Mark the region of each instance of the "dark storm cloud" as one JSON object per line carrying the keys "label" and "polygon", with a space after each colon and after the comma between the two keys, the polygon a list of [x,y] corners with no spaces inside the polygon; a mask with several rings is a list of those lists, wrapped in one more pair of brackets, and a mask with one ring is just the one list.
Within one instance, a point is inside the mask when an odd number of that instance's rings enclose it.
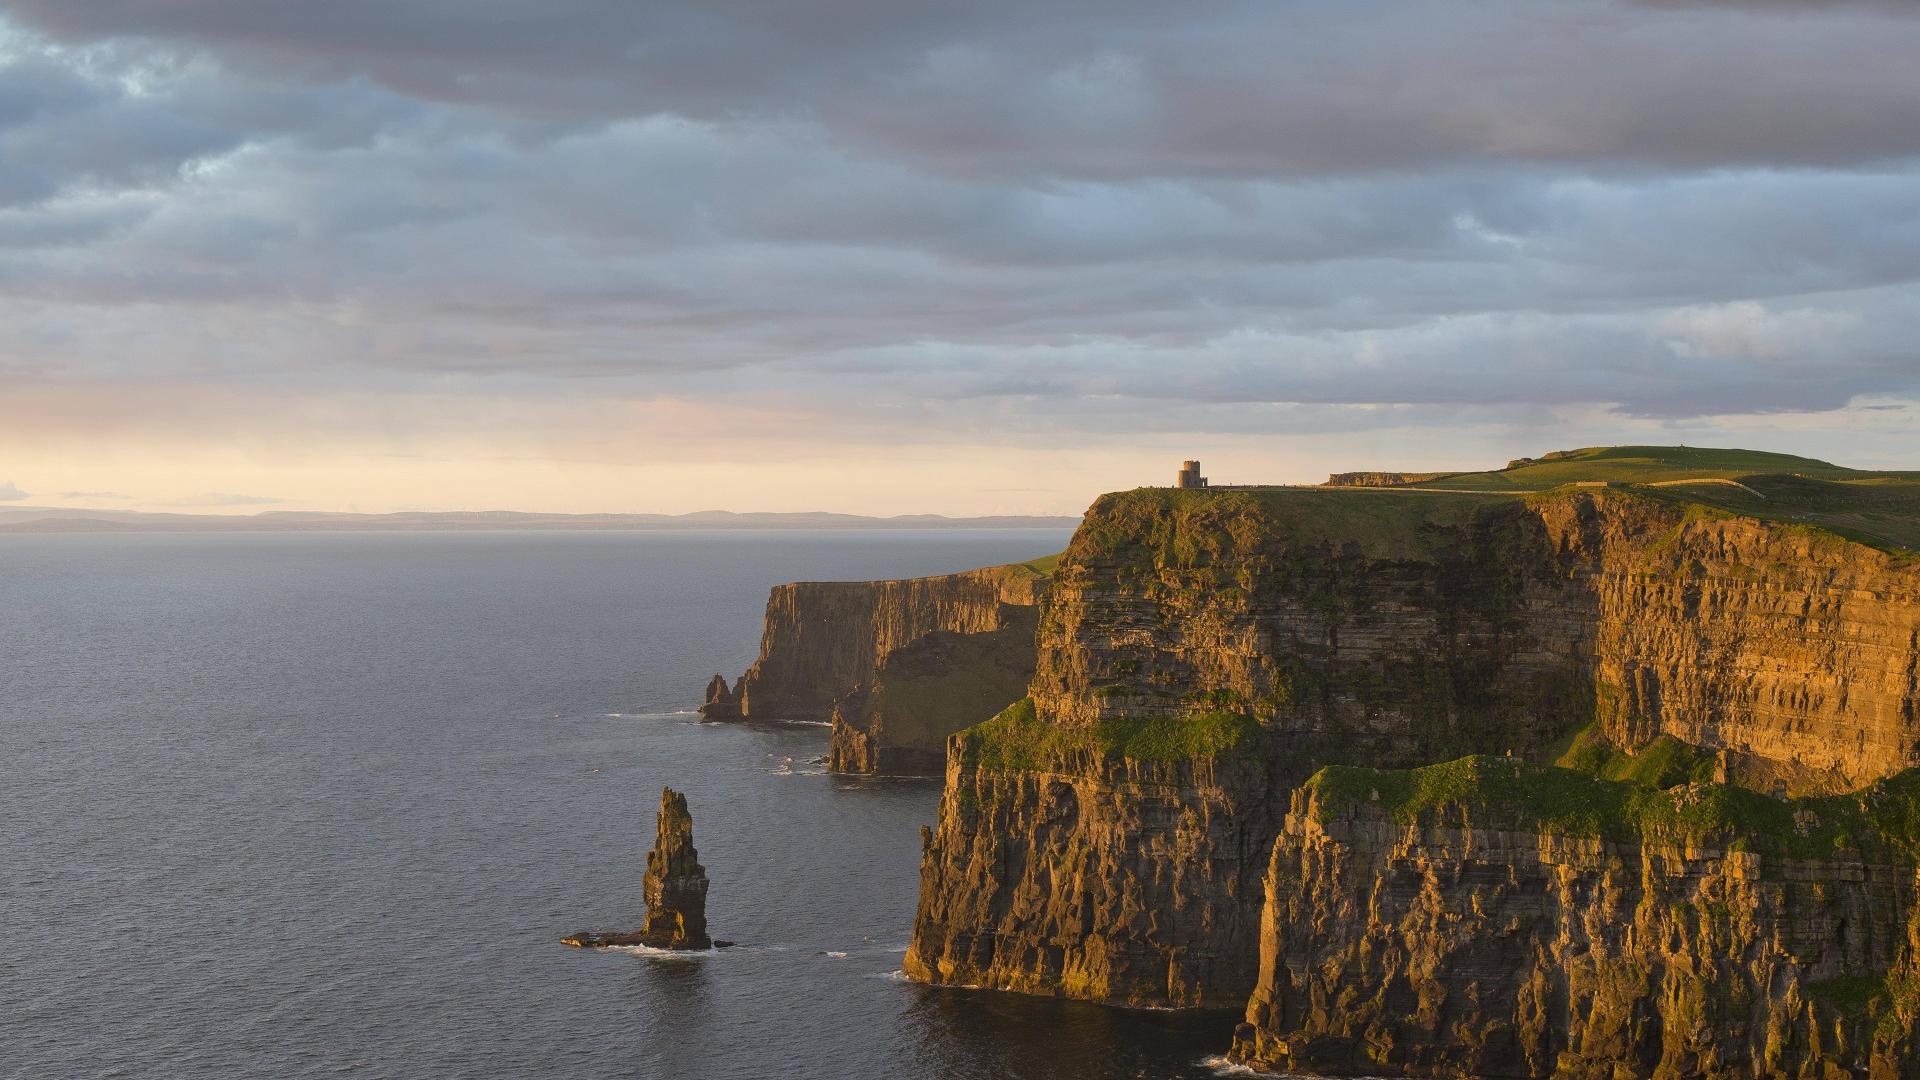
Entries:
{"label": "dark storm cloud", "polygon": [[[518,0],[260,4],[245,0],[158,0],[118,3],[15,0],[15,17],[74,42],[144,36],[182,48],[208,48],[241,71],[329,82],[366,78],[402,95],[510,110],[564,124],[667,112],[700,118],[807,117],[843,138],[951,171],[1092,176],[1321,174],[1485,159],[1682,165],[1851,162],[1920,152],[1920,72],[1911,61],[1911,27],[1889,27],[1872,5],[1814,20],[1686,9],[1700,5],[1623,7],[1586,0],[1534,5],[1352,0],[1348,3],[1229,3],[1176,9],[1143,3],[945,4],[818,0],[793,4]],[[1775,11],[1810,5],[1747,5]]]}
{"label": "dark storm cloud", "polygon": [[528,394],[640,394],[913,416],[920,431],[1009,424],[1245,431],[1280,422],[1358,427],[1474,410],[1601,405],[1652,418],[1840,408],[1861,397],[1920,394],[1920,176],[1920,21],[1878,4],[1295,2],[1172,8],[1157,4],[639,3],[609,0],[257,3],[241,0],[0,0],[0,197],[0,367],[115,381],[152,372],[315,395],[347,389],[402,394],[472,378]]}

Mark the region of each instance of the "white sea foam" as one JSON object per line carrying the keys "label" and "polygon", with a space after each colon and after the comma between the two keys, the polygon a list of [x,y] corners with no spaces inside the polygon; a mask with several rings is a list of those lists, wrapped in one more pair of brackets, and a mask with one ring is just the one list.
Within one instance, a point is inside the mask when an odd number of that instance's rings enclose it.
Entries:
{"label": "white sea foam", "polygon": [[622,953],[665,960],[697,960],[714,955],[718,950],[682,950],[664,949],[637,944],[633,945],[601,946],[599,951]]}
{"label": "white sea foam", "polygon": [[847,959],[848,953],[844,951],[837,951],[829,950],[822,953],[826,957],[834,959]]}
{"label": "white sea foam", "polygon": [[[1271,1080],[1317,1080],[1317,1078],[1301,1074],[1265,1072],[1231,1061],[1222,1055],[1208,1055],[1195,1064],[1208,1069],[1218,1076],[1233,1077],[1268,1078]],[[1384,1080],[1376,1077],[1364,1077],[1357,1080]]]}

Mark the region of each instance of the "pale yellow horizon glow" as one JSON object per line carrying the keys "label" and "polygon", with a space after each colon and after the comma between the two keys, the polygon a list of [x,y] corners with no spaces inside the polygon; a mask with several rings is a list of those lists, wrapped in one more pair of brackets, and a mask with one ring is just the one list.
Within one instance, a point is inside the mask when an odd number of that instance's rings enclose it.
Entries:
{"label": "pale yellow horizon glow", "polygon": [[1913,467],[1920,461],[1902,459],[1917,419],[1912,403],[1880,403],[1824,413],[1725,418],[1687,425],[1627,419],[1600,408],[1543,413],[1534,424],[1447,422],[1444,416],[1370,430],[1197,434],[1100,430],[1083,419],[1078,429],[959,432],[917,429],[911,418],[889,427],[798,409],[712,405],[682,401],[404,395],[256,396],[226,388],[95,386],[14,383],[0,400],[0,505],[230,514],[283,510],[361,512],[506,510],[555,513],[685,513],[703,510],[949,515],[1078,515],[1101,492],[1170,483],[1180,460],[1197,457],[1216,483],[1316,483],[1339,469],[1495,468],[1511,457],[1579,446],[1624,442],[1743,446],[1805,454],[1866,468]]}

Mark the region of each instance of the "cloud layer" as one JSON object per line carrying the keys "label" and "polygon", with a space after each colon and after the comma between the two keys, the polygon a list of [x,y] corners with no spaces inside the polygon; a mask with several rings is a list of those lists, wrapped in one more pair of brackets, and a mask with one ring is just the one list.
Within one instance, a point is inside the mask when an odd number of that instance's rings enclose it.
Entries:
{"label": "cloud layer", "polygon": [[[1774,431],[1830,455],[1878,464],[1920,454],[1869,415],[1920,395],[1920,64],[1920,21],[1909,4],[1570,0],[1549,5],[1377,0],[1228,3],[1178,11],[1142,3],[647,3],[630,0],[350,0],[322,5],[213,0],[0,0],[0,429],[93,465],[34,486],[125,490],[111,461],[168,446],[199,461],[280,454],[435,457],[486,447],[524,460],[667,464],[690,455],[845,457],[851,485],[874,445],[1054,447],[1207,440],[1264,461],[1307,460],[1274,438],[1314,438],[1418,465],[1473,440],[1515,453],[1630,431],[1712,438]],[[271,475],[221,473],[146,498],[188,499],[218,482],[303,494]],[[999,509],[1019,481],[956,474],[948,489],[979,492],[974,509]]]}

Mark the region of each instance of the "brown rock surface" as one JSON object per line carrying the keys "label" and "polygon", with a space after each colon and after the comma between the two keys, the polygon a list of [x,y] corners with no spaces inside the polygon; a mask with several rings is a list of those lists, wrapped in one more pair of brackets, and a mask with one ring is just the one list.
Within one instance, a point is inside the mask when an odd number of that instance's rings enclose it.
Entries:
{"label": "brown rock surface", "polygon": [[714,946],[706,931],[705,903],[709,882],[692,841],[692,821],[684,794],[663,787],[655,846],[649,851],[643,885],[646,919],[637,932],[586,931],[561,939],[567,944],[584,947],[622,945],[640,945],[671,950],[703,950]]}
{"label": "brown rock surface", "polygon": [[1037,607],[1047,587],[1050,562],[1042,560],[927,578],[864,582],[811,582],[778,586],[770,594],[759,659],[731,688],[720,675],[710,683],[701,713],[708,719],[832,721],[834,730],[829,767],[838,772],[941,774],[947,735],[986,719],[1023,694],[1033,672]]}
{"label": "brown rock surface", "polygon": [[[1624,747],[1667,733],[1723,754],[1734,779],[1803,791],[1843,790],[1920,762],[1920,577],[1896,557],[1813,530],[1727,515],[1633,492],[1591,488],[1528,496],[1310,489],[1179,491],[1143,489],[1099,499],[1061,562],[1040,624],[1030,726],[994,724],[950,743],[946,793],[923,860],[921,902],[906,969],[914,978],[1140,1004],[1185,1005],[1225,1002],[1253,990],[1262,880],[1294,787],[1330,762],[1407,768],[1474,752],[1544,758],[1551,743],[1594,720]],[[1229,756],[1187,737],[1226,715],[1248,724]]]}
{"label": "brown rock surface", "polygon": [[1045,587],[1045,579],[1017,564],[928,578],[857,582],[805,582],[776,586],[769,597],[760,655],[742,678],[736,695],[741,715],[748,719],[829,720],[835,700],[868,684],[887,655],[937,630],[967,635],[999,631],[1029,618]]}
{"label": "brown rock surface", "polygon": [[[1339,1075],[1478,1076],[1612,1080],[1628,1077],[1771,1078],[1910,1077],[1916,1074],[1916,871],[1910,860],[1831,846],[1818,858],[1732,849],[1721,843],[1570,836],[1486,818],[1488,809],[1454,805],[1400,818],[1374,800],[1334,800],[1312,785],[1297,793],[1272,853],[1261,925],[1259,980],[1234,1046],[1234,1058],[1257,1068]],[[1689,788],[1673,799],[1704,798]]]}
{"label": "brown rock surface", "polygon": [[953,733],[986,720],[1023,695],[1034,674],[1036,609],[1024,608],[1010,615],[1004,628],[973,635],[936,630],[888,654],[876,670],[869,685],[842,698],[835,706],[829,767],[836,772],[939,775],[945,770],[946,739]]}

